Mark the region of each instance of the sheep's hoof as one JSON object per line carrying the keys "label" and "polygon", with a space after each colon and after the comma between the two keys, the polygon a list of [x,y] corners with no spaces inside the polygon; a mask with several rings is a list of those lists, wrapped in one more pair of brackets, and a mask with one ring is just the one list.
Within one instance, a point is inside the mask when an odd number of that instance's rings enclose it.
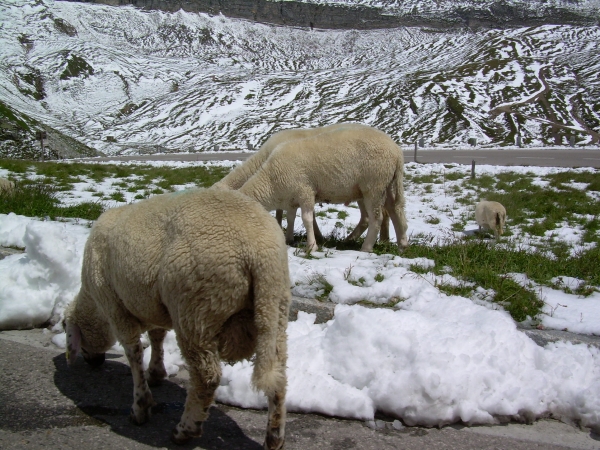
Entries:
{"label": "sheep's hoof", "polygon": [[137,415],[133,409],[131,409],[129,417],[130,421],[134,424],[139,426],[144,424],[149,421],[150,417],[150,409],[144,410],[140,410]]}
{"label": "sheep's hoof", "polygon": [[158,370],[154,369],[152,370],[148,369],[145,374],[148,385],[153,387],[161,384],[163,380],[167,377],[167,371],[163,368],[162,370]]}
{"label": "sheep's hoof", "polygon": [[171,433],[171,439],[175,444],[180,445],[186,444],[188,442],[192,439],[192,437],[178,431],[177,428],[174,428]]}
{"label": "sheep's hoof", "polygon": [[285,438],[277,436],[274,434],[268,433],[265,441],[263,447],[266,450],[283,450],[285,443]]}
{"label": "sheep's hoof", "polygon": [[105,353],[100,353],[96,354],[84,354],[84,358],[85,362],[89,364],[92,367],[96,368],[101,366],[105,361]]}
{"label": "sheep's hoof", "polygon": [[182,445],[188,442],[195,437],[200,437],[202,434],[202,422],[195,422],[196,428],[194,431],[187,429],[181,430],[179,429],[180,425],[177,425],[172,431],[171,435],[171,439],[174,443],[178,445]]}

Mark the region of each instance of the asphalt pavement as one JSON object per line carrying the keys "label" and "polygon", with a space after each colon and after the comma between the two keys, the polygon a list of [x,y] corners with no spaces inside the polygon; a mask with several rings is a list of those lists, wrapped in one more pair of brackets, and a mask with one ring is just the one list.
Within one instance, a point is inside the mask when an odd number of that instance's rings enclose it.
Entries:
{"label": "asphalt pavement", "polygon": [[[117,352],[109,353],[104,365],[94,370],[80,358],[72,367],[67,367],[64,351],[51,343],[52,332],[46,329],[0,331],[0,449],[147,449],[151,448],[186,449],[261,449],[268,417],[265,411],[239,408],[215,403],[204,427],[204,435],[183,446],[173,445],[169,439],[170,431],[177,423],[183,411],[188,375],[184,369],[152,390],[156,403],[149,423],[139,426],[130,423],[128,418],[133,396],[131,375],[125,357]],[[286,450],[304,449],[335,450],[350,449],[466,449],[513,450],[546,449],[600,449],[600,434],[550,419],[542,419],[530,424],[511,423],[493,426],[469,426],[457,425],[439,428],[407,427],[395,418],[380,416],[373,422],[340,419],[313,414],[289,413],[286,425]]]}
{"label": "asphalt pavement", "polygon": [[[474,160],[476,165],[483,164],[511,166],[566,167],[593,167],[600,168],[600,147],[579,148],[563,147],[555,148],[550,147],[546,148],[508,148],[497,148],[493,149],[479,148],[458,150],[425,148],[418,148],[415,154],[414,148],[404,148],[404,162],[435,163],[451,163],[472,165]],[[82,161],[194,161],[245,160],[254,153],[242,152],[223,151],[221,152],[178,153],[131,155],[89,158],[83,158]]]}

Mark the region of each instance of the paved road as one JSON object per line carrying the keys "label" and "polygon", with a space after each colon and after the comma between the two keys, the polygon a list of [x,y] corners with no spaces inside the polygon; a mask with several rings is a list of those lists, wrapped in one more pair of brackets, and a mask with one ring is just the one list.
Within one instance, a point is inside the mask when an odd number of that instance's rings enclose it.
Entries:
{"label": "paved road", "polygon": [[[485,149],[463,150],[449,150],[417,149],[417,161],[424,163],[446,163],[471,164],[474,159],[476,164],[540,166],[549,167],[595,167],[600,168],[600,148],[581,149],[575,148],[550,149],[501,149],[489,150]],[[137,161],[152,161],[171,160],[185,161],[246,160],[252,153],[245,152],[219,152],[218,153],[160,154],[104,157],[82,160],[108,161],[112,160]],[[414,149],[404,151],[406,162],[415,161]]]}
{"label": "paved road", "polygon": [[[188,378],[185,370],[153,390],[156,405],[150,423],[139,427],[128,422],[128,414],[132,398],[132,379],[123,355],[116,353],[108,354],[106,363],[100,369],[92,369],[80,359],[72,368],[67,368],[64,352],[50,343],[51,333],[40,329],[34,330],[0,332],[0,449],[141,449],[164,448],[237,449],[260,450],[266,426],[266,412],[236,408],[219,404],[213,406],[202,437],[180,447],[171,444],[168,437],[170,431],[178,421],[183,409]],[[540,420],[531,425],[512,424],[486,427],[471,427],[453,426],[436,429],[413,427],[394,428],[392,419],[381,417],[373,429],[364,422],[324,417],[315,414],[292,414],[288,416],[286,433],[288,450],[395,449],[417,450],[430,449],[460,449],[471,450],[494,449],[519,450],[600,449],[600,436],[553,420]]]}

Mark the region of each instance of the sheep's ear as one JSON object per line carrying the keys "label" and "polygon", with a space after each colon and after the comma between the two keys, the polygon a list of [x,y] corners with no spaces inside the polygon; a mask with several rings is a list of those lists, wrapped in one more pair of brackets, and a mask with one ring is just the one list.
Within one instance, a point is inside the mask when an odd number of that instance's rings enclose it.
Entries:
{"label": "sheep's ear", "polygon": [[77,356],[80,352],[81,348],[81,331],[79,325],[73,324],[67,322],[65,330],[66,332],[66,354],[67,362],[70,366],[76,360]]}

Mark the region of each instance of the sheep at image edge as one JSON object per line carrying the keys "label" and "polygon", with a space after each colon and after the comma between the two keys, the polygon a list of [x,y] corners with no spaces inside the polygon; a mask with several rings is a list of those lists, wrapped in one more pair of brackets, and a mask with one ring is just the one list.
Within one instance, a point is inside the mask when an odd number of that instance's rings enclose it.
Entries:
{"label": "sheep at image edge", "polygon": [[[91,230],[84,252],[81,290],[66,310],[64,325],[67,335],[67,360],[72,365],[81,349],[86,361],[93,365],[103,364],[105,352],[118,340],[124,348],[133,375],[134,395],[131,418],[138,425],[149,420],[153,397],[148,386],[159,383],[166,375],[163,359],[162,344],[168,329],[175,329],[178,344],[190,372],[190,384],[182,417],[172,434],[172,440],[180,444],[200,435],[221,376],[220,360],[235,362],[256,355],[252,383],[268,396],[269,416],[265,445],[266,449],[281,449],[284,444],[287,343],[286,330],[291,296],[287,250],[281,230],[274,218],[253,200],[236,191],[195,189],[156,196],[146,200],[109,210],[102,214]],[[151,346],[151,358],[148,370],[144,374],[142,367],[143,350],[139,335],[148,330]]]}
{"label": "sheep at image edge", "polygon": [[498,239],[501,234],[502,236],[506,218],[506,211],[503,205],[498,202],[492,201],[484,201],[479,202],[476,206],[475,211],[475,217],[480,229],[491,229],[494,233],[496,239]]}
{"label": "sheep at image edge", "polygon": [[5,193],[12,193],[15,187],[15,183],[5,178],[0,178],[0,194]]}
{"label": "sheep at image edge", "polygon": [[[394,225],[399,247],[404,248],[407,244],[406,232],[407,228],[404,210],[403,171],[403,155],[401,150],[390,137],[381,131],[365,125],[351,124],[346,126],[342,125],[313,137],[281,143],[272,151],[271,155],[249,180],[240,188],[241,192],[256,200],[269,210],[277,209],[294,210],[300,206],[302,219],[307,233],[307,250],[317,249],[313,227],[314,205],[318,202],[347,204],[352,201],[362,200],[368,219],[368,231],[361,250],[371,252],[381,226],[383,206],[387,211]],[[288,214],[288,230],[293,228],[295,214]]]}
{"label": "sheep at image edge", "polygon": [[[342,123],[307,129],[300,128],[283,130],[274,134],[267,139],[260,149],[243,163],[235,168],[227,175],[211,187],[218,189],[238,189],[261,168],[276,147],[281,143],[313,137],[338,128],[356,125],[352,123]],[[361,200],[357,200],[361,213],[361,217],[358,225],[348,237],[349,241],[357,238],[367,229],[368,223],[367,213]],[[385,210],[380,235],[382,241],[389,241],[389,218]],[[313,226],[316,242],[323,243],[324,239],[317,223],[316,217],[313,216]],[[286,242],[291,245],[294,241],[294,227],[287,226]],[[278,223],[282,224],[283,213],[282,209],[276,209],[276,216]],[[288,217],[296,215],[297,207],[286,212]],[[301,146],[298,151],[302,151]]]}

